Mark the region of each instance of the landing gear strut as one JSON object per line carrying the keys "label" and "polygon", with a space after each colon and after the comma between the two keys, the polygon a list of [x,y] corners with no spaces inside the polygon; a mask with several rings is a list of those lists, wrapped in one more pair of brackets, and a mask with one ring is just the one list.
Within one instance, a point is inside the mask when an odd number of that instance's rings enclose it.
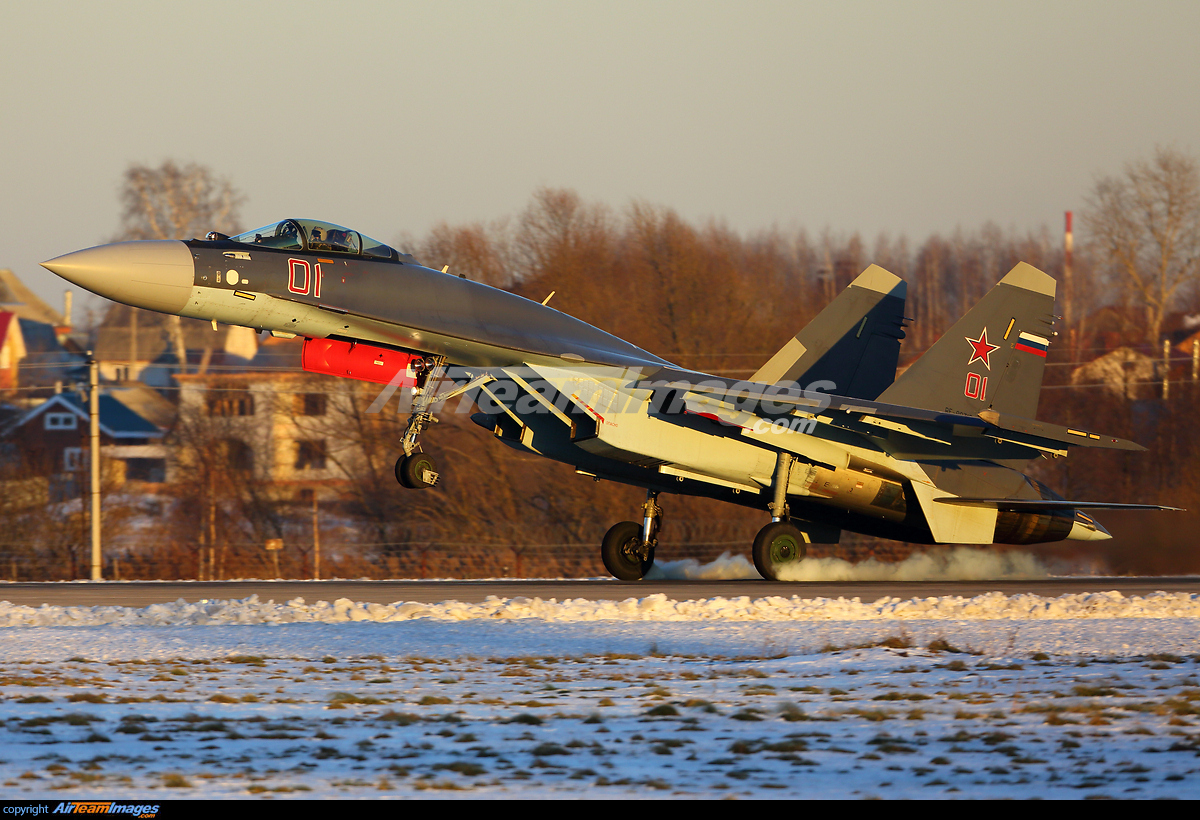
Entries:
{"label": "landing gear strut", "polygon": [[752,556],[756,568],[766,580],[779,581],[781,571],[804,558],[806,554],[806,544],[811,540],[800,528],[791,523],[789,507],[787,501],[787,490],[794,456],[782,451],[778,453],[773,485],[773,500],[769,506],[773,520],[757,533],[752,549]]}
{"label": "landing gear strut", "polygon": [[434,486],[440,477],[432,457],[420,451],[419,437],[426,428],[438,421],[428,409],[434,402],[434,390],[439,384],[445,369],[446,357],[438,355],[424,359],[417,369],[417,382],[413,389],[414,395],[413,411],[401,440],[404,455],[397,460],[395,467],[396,478],[402,486],[412,489],[420,489]]}
{"label": "landing gear strut", "polygon": [[641,580],[653,565],[658,532],[661,524],[662,509],[657,502],[658,492],[650,490],[643,506],[643,520],[641,524],[632,521],[620,522],[609,529],[602,542],[602,560],[607,570],[619,580],[633,581]]}

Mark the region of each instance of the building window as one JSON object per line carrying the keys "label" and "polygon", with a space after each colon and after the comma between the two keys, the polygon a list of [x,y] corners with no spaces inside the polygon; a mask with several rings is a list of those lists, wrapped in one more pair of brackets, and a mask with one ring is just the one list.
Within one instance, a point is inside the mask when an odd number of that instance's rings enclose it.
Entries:
{"label": "building window", "polygon": [[63,467],[65,472],[73,472],[81,470],[85,468],[87,461],[82,448],[76,447],[71,447],[63,449]]}
{"label": "building window", "polygon": [[255,414],[254,399],[248,388],[212,388],[206,394],[206,411],[209,416],[250,416]]}
{"label": "building window", "polygon": [[46,430],[73,430],[77,429],[78,423],[78,417],[75,413],[48,412],[45,417],[45,421],[44,426]]}
{"label": "building window", "polygon": [[294,410],[297,415],[308,416],[322,416],[326,414],[326,396],[322,393],[304,393],[294,395]]}
{"label": "building window", "polygon": [[254,472],[254,453],[249,445],[239,439],[226,439],[218,442],[216,450],[220,459],[229,469],[249,474]]}
{"label": "building window", "polygon": [[126,480],[159,483],[165,481],[166,467],[165,459],[147,458],[130,458],[125,460],[126,466]]}
{"label": "building window", "polygon": [[324,469],[326,465],[326,449],[324,440],[301,440],[296,442],[297,446],[297,454],[294,468],[298,470],[311,469]]}

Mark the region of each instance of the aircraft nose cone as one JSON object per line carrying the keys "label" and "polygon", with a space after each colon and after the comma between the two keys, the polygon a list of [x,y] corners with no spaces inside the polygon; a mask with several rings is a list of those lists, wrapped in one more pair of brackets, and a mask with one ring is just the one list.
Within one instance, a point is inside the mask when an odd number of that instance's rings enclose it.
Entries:
{"label": "aircraft nose cone", "polygon": [[183,242],[176,240],[153,240],[109,244],[67,254],[41,264],[46,269],[98,295],[132,306],[173,314],[177,314],[186,306],[194,280],[194,266],[191,251]]}

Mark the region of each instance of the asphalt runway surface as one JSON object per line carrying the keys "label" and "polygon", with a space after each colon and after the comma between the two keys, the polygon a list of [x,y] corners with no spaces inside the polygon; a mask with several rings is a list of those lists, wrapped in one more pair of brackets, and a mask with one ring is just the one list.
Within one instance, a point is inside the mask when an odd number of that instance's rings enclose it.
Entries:
{"label": "asphalt runway surface", "polygon": [[698,581],[679,580],[626,582],[611,580],[512,580],[272,581],[72,582],[26,583],[0,582],[0,600],[22,605],[142,607],[181,600],[188,601],[242,599],[256,594],[260,599],[284,602],[301,596],[308,603],[346,598],[357,602],[388,604],[399,602],[437,603],[452,600],[477,604],[492,595],[501,598],[619,600],[662,594],[673,600],[749,597],[858,598],[867,603],[886,597],[905,599],[950,596],[972,597],[995,591],[1011,596],[1026,593],[1045,597],[1116,590],[1127,597],[1144,596],[1158,591],[1200,594],[1200,576],[1178,577],[1080,577],[1028,580],[984,581],[878,582],[859,581],[782,583],[753,580]]}

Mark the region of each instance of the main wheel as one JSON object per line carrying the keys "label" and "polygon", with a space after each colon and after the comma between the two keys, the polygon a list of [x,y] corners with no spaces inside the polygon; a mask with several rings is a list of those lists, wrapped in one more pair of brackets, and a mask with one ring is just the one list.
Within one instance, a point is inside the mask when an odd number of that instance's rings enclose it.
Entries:
{"label": "main wheel", "polygon": [[434,461],[429,455],[422,453],[415,453],[410,456],[402,456],[396,461],[395,474],[398,481],[402,486],[412,489],[421,489],[434,486],[439,478]]}
{"label": "main wheel", "polygon": [[654,556],[653,547],[648,552],[645,558],[642,557],[642,525],[627,521],[616,524],[607,531],[602,542],[602,560],[607,570],[619,580],[632,581],[641,580],[653,564]]}
{"label": "main wheel", "polygon": [[794,525],[784,521],[770,523],[759,531],[754,541],[752,552],[754,564],[764,579],[775,581],[780,580],[779,575],[780,570],[803,559],[806,554],[806,540],[802,531]]}

